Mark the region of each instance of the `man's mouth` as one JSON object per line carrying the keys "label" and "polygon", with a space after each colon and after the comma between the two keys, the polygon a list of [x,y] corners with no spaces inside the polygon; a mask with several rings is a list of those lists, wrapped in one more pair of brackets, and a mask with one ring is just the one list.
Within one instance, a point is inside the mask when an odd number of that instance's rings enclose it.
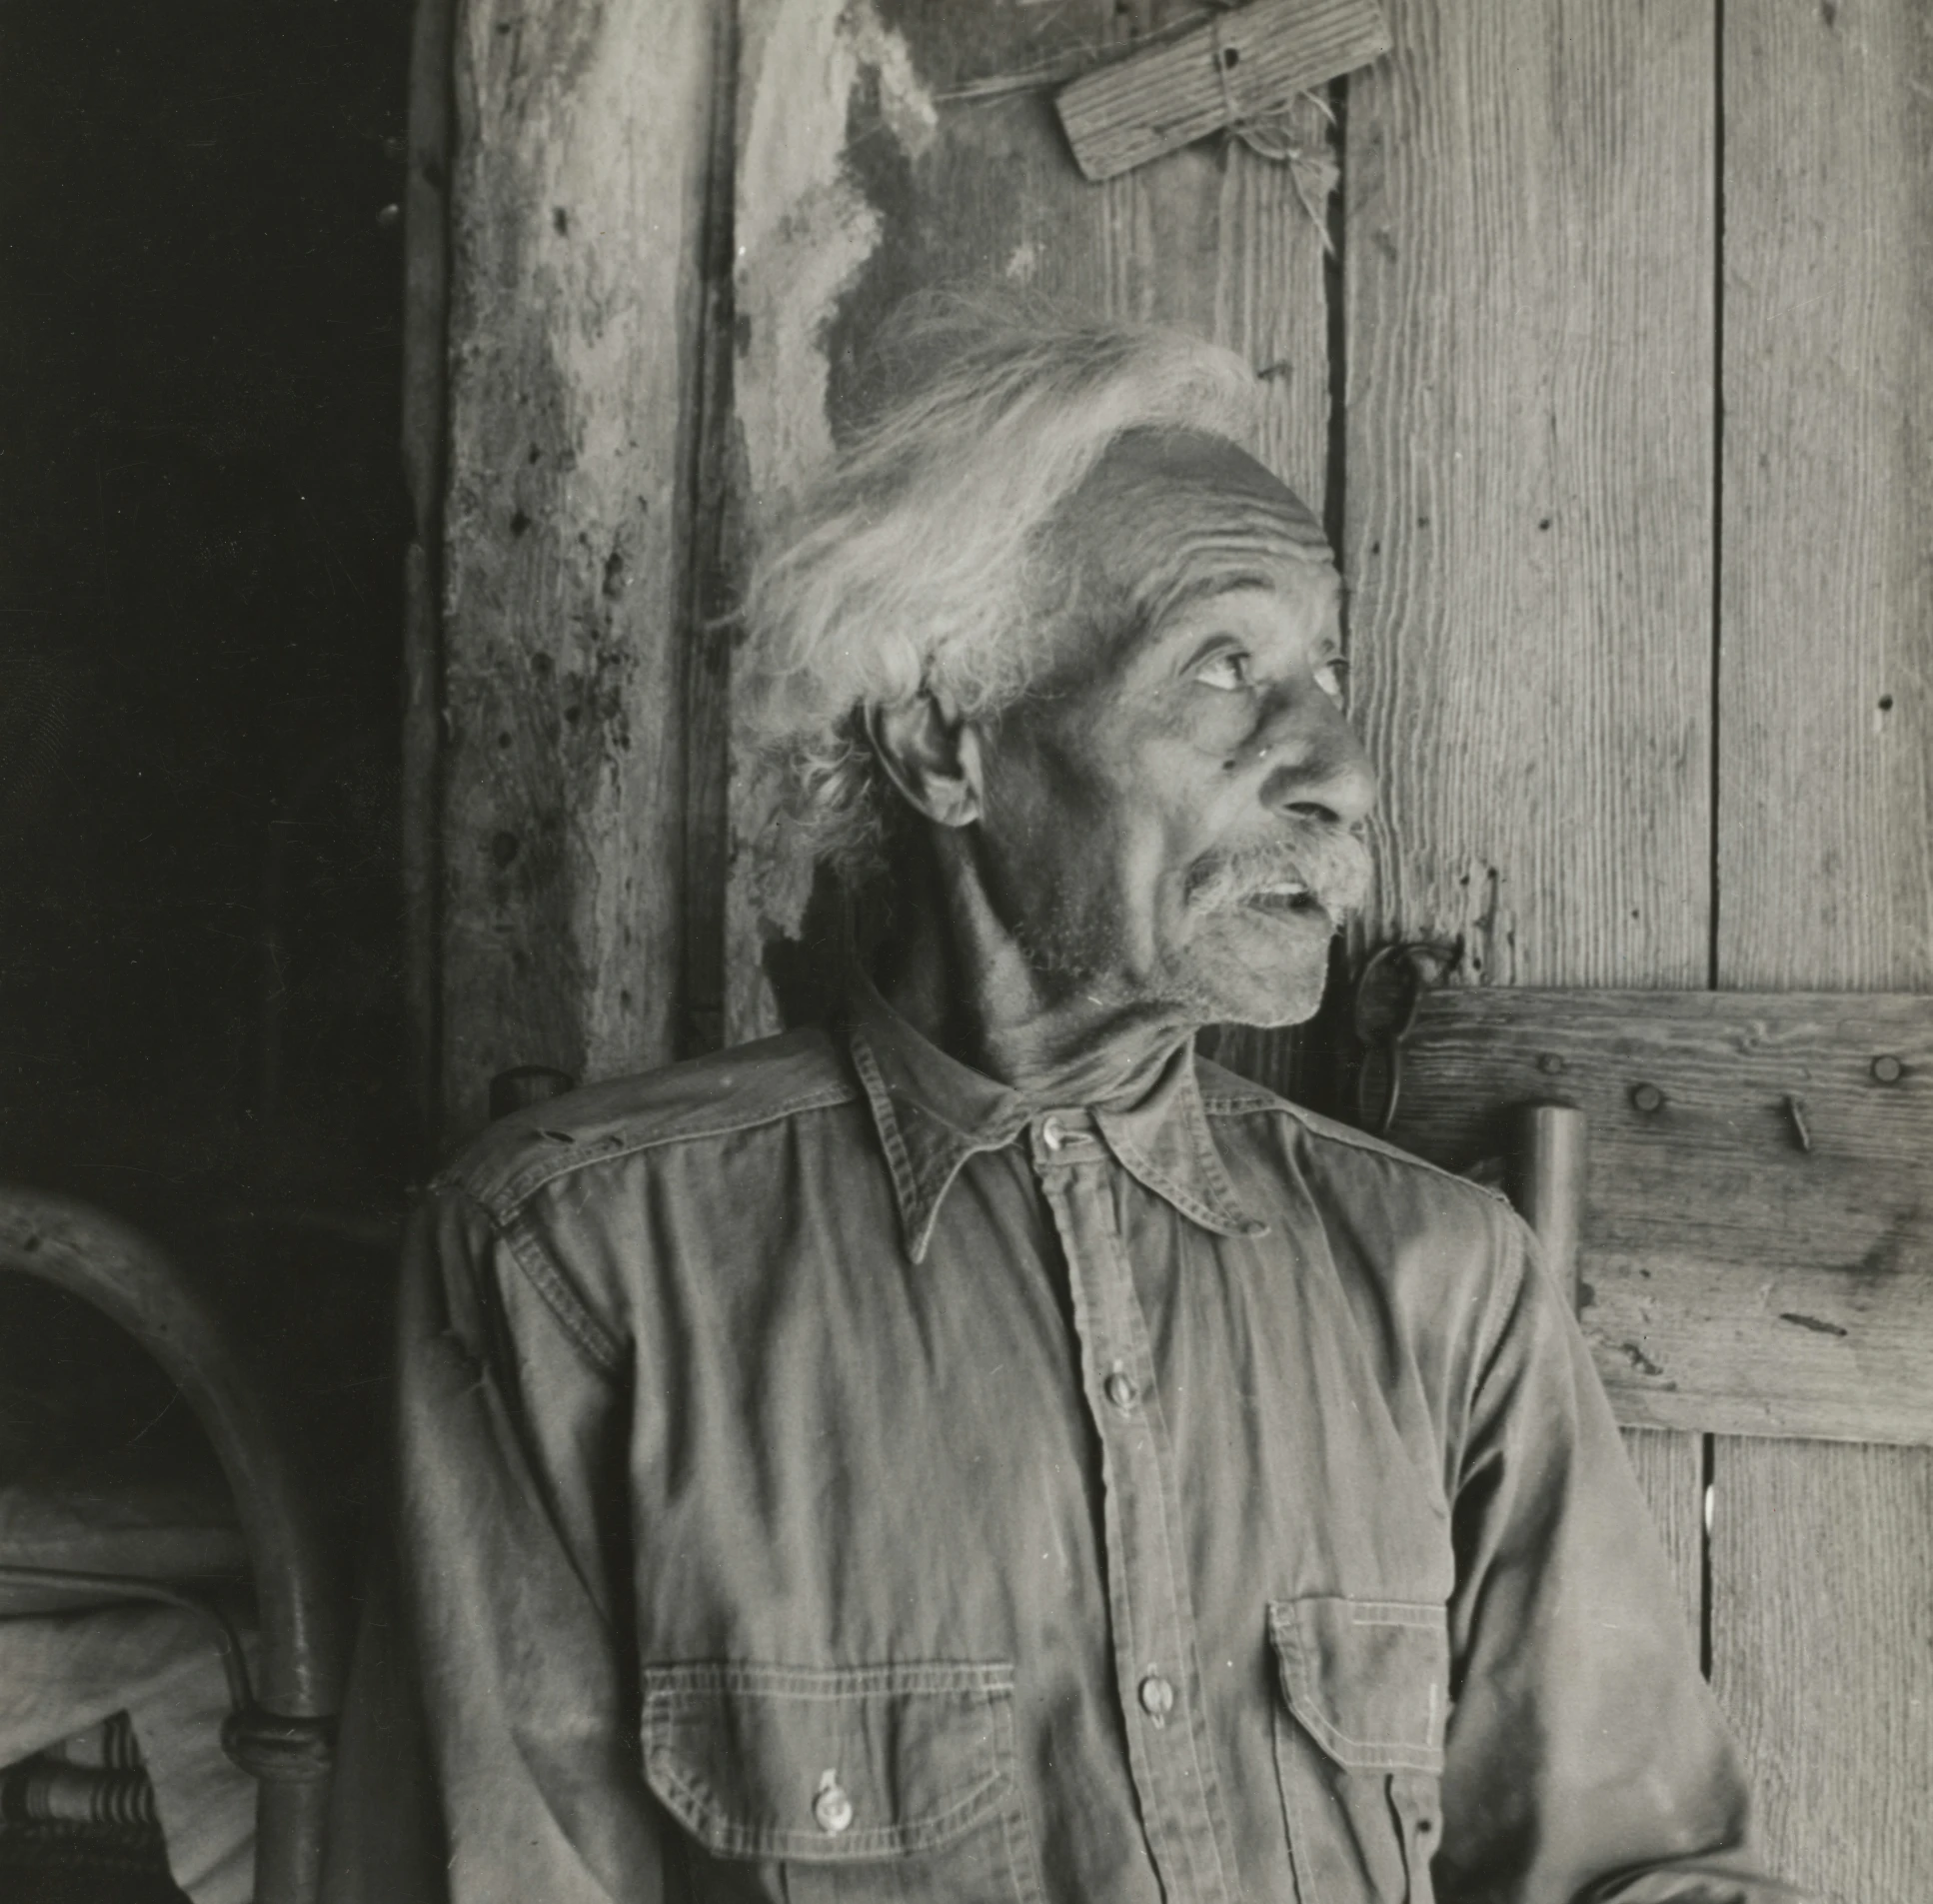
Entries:
{"label": "man's mouth", "polygon": [[1362,842],[1354,837],[1338,834],[1304,841],[1287,852],[1280,843],[1271,849],[1209,854],[1190,872],[1187,906],[1198,913],[1255,912],[1283,925],[1336,931],[1367,897],[1369,862]]}
{"label": "man's mouth", "polygon": [[1296,877],[1270,883],[1251,892],[1242,902],[1246,907],[1274,915],[1306,915],[1325,914],[1325,910],[1305,882]]}

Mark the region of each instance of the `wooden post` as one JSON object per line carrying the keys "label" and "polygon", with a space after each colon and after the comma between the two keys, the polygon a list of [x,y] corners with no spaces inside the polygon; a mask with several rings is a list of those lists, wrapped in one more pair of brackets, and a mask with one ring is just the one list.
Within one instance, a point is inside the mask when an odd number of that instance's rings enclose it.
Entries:
{"label": "wooden post", "polygon": [[546,1065],[585,1077],[645,1067],[674,1055],[682,1002],[685,788],[684,656],[692,458],[701,381],[701,257],[721,10],[672,0],[564,0],[536,11],[501,0],[452,0],[447,432],[440,594],[438,963],[443,1122],[456,1135],[483,1122],[489,1077],[517,1065]]}
{"label": "wooden post", "polygon": [[1584,1210],[1588,1122],[1585,1113],[1573,1106],[1548,1103],[1525,1103],[1513,1111],[1509,1156],[1509,1193],[1517,1209],[1538,1238],[1547,1267],[1575,1309],[1578,1305],[1579,1250]]}

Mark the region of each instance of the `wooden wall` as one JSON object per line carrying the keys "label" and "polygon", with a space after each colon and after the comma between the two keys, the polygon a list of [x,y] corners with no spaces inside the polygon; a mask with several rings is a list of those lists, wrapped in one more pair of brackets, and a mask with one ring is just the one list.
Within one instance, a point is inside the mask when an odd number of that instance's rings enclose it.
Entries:
{"label": "wooden wall", "polygon": [[[1386,0],[1394,53],[1331,90],[1343,178],[1324,246],[1280,166],[1212,141],[1097,187],[1074,172],[1040,84],[1165,17],[1159,5],[1009,0],[559,0],[539,18],[500,0],[455,0],[450,35],[448,386],[439,586],[415,636],[445,721],[417,783],[443,872],[427,874],[419,965],[436,1002],[447,1129],[474,1126],[491,1071],[521,1061],[599,1075],[761,1032],[782,1019],[809,895],[775,884],[760,845],[771,794],[733,740],[729,606],[748,527],[826,452],[862,397],[866,339],[901,295],[934,282],[1013,281],[1101,311],[1185,320],[1267,371],[1271,461],[1329,521],[1351,583],[1358,718],[1386,779],[1372,936],[1459,938],[1464,983],[1933,989],[1933,17],[1918,0]],[[1933,1453],[1637,1431],[1630,1443],[1724,1700],[1755,1768],[1776,1858],[1831,1904],[1921,1904],[1933,1885]],[[1271,1079],[1291,1075],[1280,1040],[1245,1039],[1238,1054]],[[425,214],[416,256],[444,241]]]}
{"label": "wooden wall", "polygon": [[[1724,229],[1720,363],[1725,429],[1717,550],[1718,757],[1713,981],[1723,986],[1933,989],[1933,15],[1921,0],[1850,0],[1811,7],[1782,0],[1723,0],[1722,72]],[[1713,1449],[1712,1630],[1713,1680],[1755,1765],[1772,1840],[1791,1867],[1846,1901],[1933,1897],[1933,1449],[1719,1438]]]}

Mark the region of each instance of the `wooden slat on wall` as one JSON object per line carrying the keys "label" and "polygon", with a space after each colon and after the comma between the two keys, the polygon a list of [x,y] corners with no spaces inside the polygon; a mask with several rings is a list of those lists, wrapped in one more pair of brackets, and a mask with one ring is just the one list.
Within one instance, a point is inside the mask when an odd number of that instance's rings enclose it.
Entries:
{"label": "wooden slat on wall", "polygon": [[[1724,474],[1721,612],[1718,976],[1725,984],[1933,989],[1933,35],[1921,0],[1727,0],[1725,48]],[[1761,1788],[1767,1834],[1783,1866],[1831,1904],[1915,1904],[1933,1894],[1933,1835],[1924,1808],[1933,1780],[1933,1451],[1720,1440],[1714,1452],[1713,1680],[1739,1728]]]}
{"label": "wooden slat on wall", "polygon": [[1356,709],[1384,777],[1376,938],[1419,933],[1463,941],[1465,979],[1489,984],[1696,985],[1707,981],[1714,72],[1710,18],[1699,5],[1605,6],[1598,0],[1402,0],[1388,8],[1395,54],[1351,81],[1347,181],[1347,565],[1353,582]]}
{"label": "wooden slat on wall", "polygon": [[[866,347],[880,322],[906,294],[938,286],[1013,285],[1080,309],[1187,322],[1241,351],[1269,375],[1271,414],[1263,455],[1319,511],[1327,441],[1327,362],[1320,240],[1285,172],[1237,148],[1193,147],[1101,187],[1084,182],[1073,165],[1043,85],[1012,84],[1013,76],[1072,74],[1131,28],[1156,26],[1164,9],[1091,0],[1059,7],[911,0],[888,9],[863,0],[748,0],[741,61],[737,405],[749,514],[772,513],[824,457],[865,396]],[[728,1043],[776,1027],[792,1002],[780,996],[807,894],[777,877],[761,846],[774,794],[741,741],[734,758],[733,859],[726,928],[725,1034]]]}
{"label": "wooden slat on wall", "polygon": [[[1346,387],[1345,567],[1353,587],[1354,711],[1383,776],[1378,898],[1367,935],[1460,941],[1466,983],[1683,986],[1707,980],[1714,45],[1700,6],[1605,7],[1592,0],[1398,0],[1388,8],[1395,53],[1350,81],[1345,187]],[[1702,1447],[1693,1435],[1636,1435],[1628,1440],[1696,1623]]]}
{"label": "wooden slat on wall", "polygon": [[1927,1797],[1933,1772],[1933,1453],[1928,1450],[1720,1438],[1716,1448],[1712,1566],[1713,1683],[1752,1771],[1764,1838],[1772,1864],[1824,1904],[1920,1904],[1933,1893],[1933,1836]]}
{"label": "wooden slat on wall", "polygon": [[1393,1140],[1453,1170],[1510,1146],[1504,1112],[1530,1101],[1557,1097],[1587,1119],[1587,1189],[1579,1261],[1581,1321],[1618,1418],[1629,1425],[1933,1446],[1933,1216],[1926,1177],[1933,1146],[1933,997],[1916,993],[1455,987],[1428,996],[1406,1042]]}
{"label": "wooden slat on wall", "polygon": [[1702,1437],[1691,1433],[1627,1428],[1623,1439],[1634,1472],[1649,1504],[1665,1555],[1677,1584],[1690,1633],[1699,1636],[1703,1619],[1704,1559]]}
{"label": "wooden slat on wall", "polygon": [[489,1075],[514,1063],[544,1063],[582,1074],[638,1069],[672,1055],[679,1002],[684,774],[680,652],[700,257],[716,11],[671,0],[567,0],[535,10],[502,0],[459,0],[454,30],[448,473],[444,522],[441,996],[446,1128],[456,1134],[481,1123]]}

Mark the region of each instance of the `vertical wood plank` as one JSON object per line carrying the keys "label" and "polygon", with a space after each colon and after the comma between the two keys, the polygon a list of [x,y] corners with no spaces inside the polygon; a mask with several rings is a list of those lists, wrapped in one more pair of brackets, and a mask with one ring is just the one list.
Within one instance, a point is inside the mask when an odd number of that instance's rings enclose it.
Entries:
{"label": "vertical wood plank", "polygon": [[[1376,898],[1361,933],[1368,942],[1427,937],[1459,943],[1463,983],[1679,986],[1707,981],[1708,931],[1715,40],[1708,7],[1605,8],[1589,0],[1391,0],[1392,56],[1350,79],[1345,174],[1345,570],[1351,583],[1355,715],[1383,778]],[[1657,1433],[1626,1438],[1695,1629],[1701,1618],[1701,1444],[1698,1436]]]}
{"label": "vertical wood plank", "polygon": [[1347,567],[1353,582],[1356,709],[1384,779],[1372,937],[1427,936],[1460,941],[1469,983],[1687,986],[1706,982],[1711,576],[1714,31],[1707,6],[1605,7],[1596,0],[1396,0],[1388,9],[1396,53],[1351,81],[1347,163]]}
{"label": "vertical wood plank", "polygon": [[1783,0],[1727,0],[1723,554],[1721,613],[1718,968],[1721,983],[1745,987],[1933,989],[1933,18],[1921,0],[1854,0],[1802,7]]}
{"label": "vertical wood plank", "polygon": [[1704,1613],[1703,1438],[1697,1434],[1653,1429],[1624,1429],[1624,1445],[1640,1487],[1650,1507],[1661,1545],[1678,1586],[1695,1653],[1699,1646]]}
{"label": "vertical wood plank", "polygon": [[482,1121],[488,1077],[504,1065],[535,1061],[586,1074],[639,1068],[672,1055],[679,1010],[684,774],[680,644],[693,420],[715,12],[669,0],[574,0],[534,10],[503,0],[458,0],[454,30],[449,445],[443,585],[443,1029],[445,1120],[458,1132]]}
{"label": "vertical wood plank", "polygon": [[1753,1772],[1763,1837],[1772,1866],[1825,1904],[1919,1904],[1933,1893],[1933,1837],[1925,1814],[1933,1773],[1933,1450],[1721,1438],[1717,1450],[1712,1551],[1714,1686]]}
{"label": "vertical wood plank", "polygon": [[[1718,981],[1731,985],[1929,988],[1933,979],[1933,20],[1919,0],[1726,0],[1724,453],[1719,702]],[[1716,1528],[1712,1554],[1714,1679],[1754,1768],[1768,1839],[1781,1866],[1831,1904],[1909,1904],[1933,1894],[1933,1840],[1923,1813],[1933,1774],[1933,1456],[1925,1450],[1719,1439],[1714,1450]]]}
{"label": "vertical wood plank", "polygon": [[[882,319],[909,293],[937,286],[1015,285],[1074,308],[1192,324],[1268,369],[1269,416],[1261,454],[1319,511],[1326,457],[1327,361],[1320,236],[1300,206],[1287,173],[1238,147],[1193,147],[1101,187],[1079,177],[1054,118],[1045,81],[1077,71],[1123,32],[1156,26],[1168,8],[1093,0],[1047,9],[1010,0],[970,6],[952,0],[749,0],[741,55],[737,403],[747,504],[769,517],[828,454],[866,396],[866,347]],[[727,903],[724,1034],[728,1042],[776,1028],[788,1015],[782,990],[810,894],[770,858],[768,824],[777,793],[740,737],[733,756],[733,854]]]}

